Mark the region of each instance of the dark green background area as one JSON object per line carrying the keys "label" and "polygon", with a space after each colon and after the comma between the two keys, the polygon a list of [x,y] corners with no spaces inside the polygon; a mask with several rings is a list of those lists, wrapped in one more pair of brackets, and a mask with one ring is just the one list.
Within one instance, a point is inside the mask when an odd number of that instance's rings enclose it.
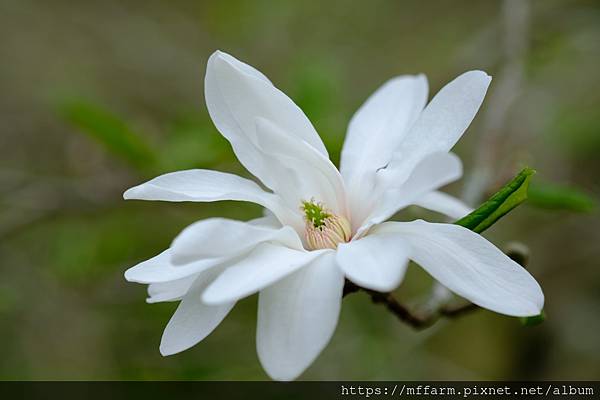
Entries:
{"label": "dark green background area", "polygon": [[[145,287],[124,281],[124,270],[164,250],[181,229],[200,218],[219,216],[245,220],[261,215],[260,207],[243,203],[183,204],[124,202],[123,190],[157,174],[187,168],[209,168],[246,175],[229,146],[212,125],[203,100],[203,77],[207,58],[216,49],[224,50],[260,69],[303,108],[321,135],[336,164],[349,120],[359,105],[384,81],[398,74],[427,73],[432,94],[466,69],[483,69],[496,78],[503,65],[502,1],[277,1],[66,1],[0,0],[0,344],[0,379],[266,379],[255,352],[256,296],[241,301],[218,329],[201,344],[181,354],[164,358],[157,352],[162,330],[177,304],[145,304]],[[525,164],[536,168],[531,201],[515,210],[484,234],[501,248],[517,240],[531,248],[530,270],[545,290],[547,321],[535,327],[524,327],[515,319],[484,311],[441,323],[423,332],[414,332],[360,293],[345,298],[340,323],[331,343],[302,379],[470,379],[597,379],[600,375],[600,219],[595,207],[600,191],[600,74],[600,8],[597,1],[531,0],[528,45],[523,62],[523,84],[514,90],[515,99],[503,120],[493,184],[500,184]],[[494,79],[482,111],[455,149],[465,164],[466,178],[447,189],[460,196],[473,168],[480,138],[487,133],[485,120],[500,80]],[[411,305],[420,302],[432,281],[421,269],[411,265],[406,282],[396,291],[399,298]],[[410,208],[401,217],[442,220],[436,215]]]}

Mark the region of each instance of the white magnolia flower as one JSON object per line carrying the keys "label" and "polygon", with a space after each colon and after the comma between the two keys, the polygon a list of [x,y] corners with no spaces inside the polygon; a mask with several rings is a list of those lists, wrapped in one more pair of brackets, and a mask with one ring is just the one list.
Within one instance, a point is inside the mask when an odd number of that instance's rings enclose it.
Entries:
{"label": "white magnolia flower", "polygon": [[460,201],[435,190],[462,176],[461,160],[449,151],[473,120],[492,79],[482,71],[468,71],[444,87],[427,105],[428,85],[424,75],[395,77],[378,89],[355,114],[350,123],[342,152],[339,172],[329,159],[325,146],[305,114],[259,71],[227,54],[218,51],[209,58],[205,80],[206,105],[217,128],[230,143],[240,162],[266,187],[232,174],[200,169],[168,173],[125,191],[124,199],[209,202],[221,200],[247,201],[259,204],[271,212],[265,217],[246,222],[215,218],[199,221],[186,228],[163,253],[128,270],[124,276],[130,281],[148,284],[149,302],[182,300],[161,337],[160,351],[164,356],[180,352],[203,340],[223,319],[239,299],[258,292],[257,352],[263,366],[272,379],[294,380],[312,363],[329,341],[338,322],[345,278],[362,287],[384,292],[397,288],[411,259],[450,290],[482,307],[511,316],[532,316],[540,313],[544,300],[540,286],[528,272],[481,236],[461,226],[417,220],[410,222],[383,222],[407,205],[418,205],[457,218],[470,211]]}

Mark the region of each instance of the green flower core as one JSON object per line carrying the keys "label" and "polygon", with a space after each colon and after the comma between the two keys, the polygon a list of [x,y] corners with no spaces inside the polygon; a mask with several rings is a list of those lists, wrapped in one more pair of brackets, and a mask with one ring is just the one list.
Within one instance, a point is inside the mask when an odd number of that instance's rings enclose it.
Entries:
{"label": "green flower core", "polygon": [[332,217],[332,214],[326,210],[322,204],[312,200],[310,201],[302,201],[302,207],[301,207],[305,214],[306,221],[310,221],[314,228],[322,228],[325,224],[326,220]]}

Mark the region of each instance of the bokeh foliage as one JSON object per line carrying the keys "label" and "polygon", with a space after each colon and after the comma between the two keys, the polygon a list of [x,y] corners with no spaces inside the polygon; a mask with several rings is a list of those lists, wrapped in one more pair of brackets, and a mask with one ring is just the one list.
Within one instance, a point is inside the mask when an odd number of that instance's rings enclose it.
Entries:
{"label": "bokeh foliage", "polygon": [[[245,220],[261,214],[259,207],[241,203],[189,204],[123,202],[123,190],[157,174],[185,168],[209,168],[246,175],[227,143],[212,126],[203,102],[203,72],[208,55],[219,47],[258,67],[303,108],[322,136],[333,161],[337,162],[349,118],[366,97],[387,79],[399,74],[426,72],[433,93],[453,77],[468,69],[484,69],[494,77],[501,67],[501,2],[377,0],[369,3],[244,1],[200,2],[183,0],[145,3],[114,1],[92,2],[12,0],[0,2],[0,152],[0,274],[0,338],[5,345],[0,356],[0,379],[266,379],[255,354],[256,297],[241,301],[224,323],[203,343],[180,355],[164,358],[157,353],[161,332],[177,304],[144,304],[145,288],[124,282],[123,270],[164,250],[179,231],[196,220],[214,215]],[[545,289],[547,321],[535,327],[522,327],[517,320],[482,310],[459,320],[440,323],[425,332],[414,332],[360,294],[345,299],[340,324],[332,342],[303,379],[594,379],[600,375],[600,316],[600,281],[598,217],[600,129],[597,64],[600,60],[600,9],[597,1],[532,1],[524,82],[503,126],[500,161],[493,178],[502,184],[525,163],[539,171],[530,188],[529,202],[485,234],[500,247],[517,240],[531,248],[530,270]],[[431,279],[419,268],[409,268],[407,279],[396,295],[406,302],[419,301],[431,286]],[[469,173],[484,124],[479,116],[456,149]],[[440,216],[410,208],[399,217],[441,220]],[[464,187],[458,182],[447,189],[460,196]]]}

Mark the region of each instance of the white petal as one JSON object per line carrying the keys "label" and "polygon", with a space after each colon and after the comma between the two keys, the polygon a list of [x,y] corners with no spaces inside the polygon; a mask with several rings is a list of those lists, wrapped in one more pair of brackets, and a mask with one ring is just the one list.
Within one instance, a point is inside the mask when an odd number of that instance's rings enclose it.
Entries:
{"label": "white petal", "polygon": [[222,51],[217,51],[210,56],[212,57],[217,57],[217,56],[241,71],[246,74],[252,76],[269,84],[272,84],[270,80],[263,74],[259,71],[253,67],[238,60],[234,57]]}
{"label": "white petal", "polygon": [[240,162],[271,189],[274,182],[271,177],[270,166],[266,164],[249,139],[255,135],[255,118],[260,117],[271,120],[287,132],[305,141],[323,155],[327,157],[327,151],[311,123],[297,105],[282,92],[274,86],[260,73],[250,66],[218,50],[209,58],[205,80],[205,98],[210,115],[217,128],[230,142]]}
{"label": "white petal", "polygon": [[404,276],[408,262],[409,247],[405,241],[400,235],[390,234],[371,234],[363,238],[339,245],[337,250],[336,261],[349,280],[362,287],[382,292],[389,292],[398,287]]}
{"label": "white petal", "polygon": [[211,283],[214,278],[220,271],[214,270],[201,275],[194,283],[183,299],[172,317],[166,327],[161,340],[160,349],[161,354],[165,356],[174,354],[185,350],[193,346],[202,340],[207,336],[216,328],[229,312],[234,305],[234,302],[220,305],[207,305],[201,302],[200,297],[207,285]]}
{"label": "white petal", "polygon": [[372,94],[353,116],[350,122],[341,155],[340,170],[346,182],[350,182],[350,178],[358,174],[373,173],[378,169],[386,166],[393,152],[397,147],[422,110],[427,100],[428,88],[426,77],[422,75],[410,76],[406,75],[394,78],[388,81]]}
{"label": "white petal", "polygon": [[[357,235],[361,235],[374,225],[382,222],[393,216],[397,212],[401,209],[412,204],[418,199],[424,195],[459,178],[462,174],[462,164],[459,158],[452,153],[448,153],[441,152],[431,154],[422,159],[413,170],[405,181],[399,187],[394,188],[392,183],[383,183],[381,187],[392,187],[384,192],[373,207],[370,215],[365,219],[360,227],[357,231]],[[391,179],[389,175],[385,175],[385,171],[381,171],[381,180]],[[362,221],[359,217],[355,219],[353,223]]]}
{"label": "white petal", "polygon": [[288,208],[293,209],[298,209],[302,201],[312,199],[323,202],[335,213],[345,214],[345,192],[342,178],[337,169],[329,159],[302,140],[284,131],[272,122],[263,118],[256,118],[257,134],[254,140],[258,148],[263,152],[263,156],[268,159],[273,167],[272,173],[277,177],[277,183],[273,190],[285,200]]}
{"label": "white petal", "polygon": [[171,262],[171,249],[167,249],[158,255],[148,260],[142,262],[133,267],[129,268],[125,273],[125,278],[127,281],[141,283],[157,283],[168,282],[192,276],[220,264],[220,260],[210,259],[201,260],[197,259],[187,264],[178,266],[173,266]]}
{"label": "white petal", "polygon": [[251,250],[258,244],[264,242],[275,242],[296,249],[302,249],[302,243],[296,232],[291,227],[287,226],[275,229],[262,225],[258,225],[245,222],[220,218],[211,218],[194,223],[182,231],[175,239],[171,247],[172,251],[171,262],[177,266],[189,263],[199,259],[226,259],[235,257]]}
{"label": "white petal", "polygon": [[181,300],[191,287],[198,276],[198,273],[190,276],[167,282],[153,283],[148,286],[148,293],[149,297],[145,300],[149,303],[173,301]]}
{"label": "white petal", "polygon": [[265,213],[263,217],[258,218],[248,221],[248,223],[253,225],[262,226],[274,229],[278,229],[282,227],[282,225],[274,215],[266,209],[264,209]]}
{"label": "white petal", "polygon": [[464,217],[473,210],[460,200],[448,194],[438,191],[432,191],[415,200],[413,204],[427,209],[441,213],[449,217],[457,219]]}
{"label": "white petal", "polygon": [[173,172],[162,175],[127,190],[124,194],[124,199],[155,200],[181,202],[186,201],[209,202],[223,200],[236,200],[256,202],[262,204],[264,198],[268,198],[273,195],[266,192],[252,181],[232,174],[209,170],[196,169]]}
{"label": "white petal", "polygon": [[344,281],[343,274],[335,265],[333,252],[329,252],[314,260],[311,264],[260,292],[257,331],[257,349],[259,358],[264,369],[275,380],[294,380],[314,361],[330,340],[336,327],[340,311]]}
{"label": "white petal", "polygon": [[395,153],[389,165],[389,170],[396,170],[398,175],[402,175],[404,171],[409,170],[425,156],[434,152],[449,151],[460,138],[472,121],[482,103],[491,80],[490,76],[481,71],[470,71],[461,75],[440,90],[423,111]]}
{"label": "white petal", "polygon": [[452,291],[478,305],[496,312],[513,316],[537,316],[543,308],[544,298],[541,288],[534,278],[524,269],[483,237],[461,226],[450,224],[429,223],[419,220],[407,223],[389,222],[374,228],[374,232],[402,234],[411,247],[411,259],[418,263],[437,280]]}
{"label": "white petal", "polygon": [[226,267],[225,271],[207,288],[202,297],[203,301],[209,304],[219,304],[237,300],[252,294],[290,274],[310,262],[324,252],[329,252],[325,250],[308,252],[300,250],[295,250],[275,244],[265,243],[259,245],[247,256]]}
{"label": "white petal", "polygon": [[[300,240],[295,233],[290,232],[289,228],[283,229],[272,215],[251,220],[246,222],[218,219],[201,220],[182,231],[193,236],[184,238],[183,256],[179,259],[180,263],[176,265],[172,264],[173,253],[171,248],[148,260],[142,262],[124,272],[127,281],[142,283],[159,283],[168,282],[188,277],[226,262],[247,252],[262,240],[282,240],[289,245],[301,246]],[[233,230],[223,235],[227,238],[236,229],[239,239],[244,239],[243,235],[239,236],[240,230],[247,231],[246,239],[239,242],[220,243],[225,246],[222,253],[213,251],[208,253],[202,252],[187,254],[187,246],[197,248],[196,240],[201,243],[205,241],[204,237],[209,235],[208,230],[215,228],[215,232],[224,232],[229,228]],[[254,228],[246,228],[245,225],[258,226]]]}
{"label": "white petal", "polygon": [[253,181],[232,174],[209,170],[195,169],[168,173],[157,177],[137,186],[128,189],[123,195],[125,199],[154,200],[178,202],[190,201],[197,202],[211,202],[225,200],[231,200],[253,202],[271,210],[283,224],[289,223],[290,215],[295,213],[283,207],[278,196],[264,191]]}

